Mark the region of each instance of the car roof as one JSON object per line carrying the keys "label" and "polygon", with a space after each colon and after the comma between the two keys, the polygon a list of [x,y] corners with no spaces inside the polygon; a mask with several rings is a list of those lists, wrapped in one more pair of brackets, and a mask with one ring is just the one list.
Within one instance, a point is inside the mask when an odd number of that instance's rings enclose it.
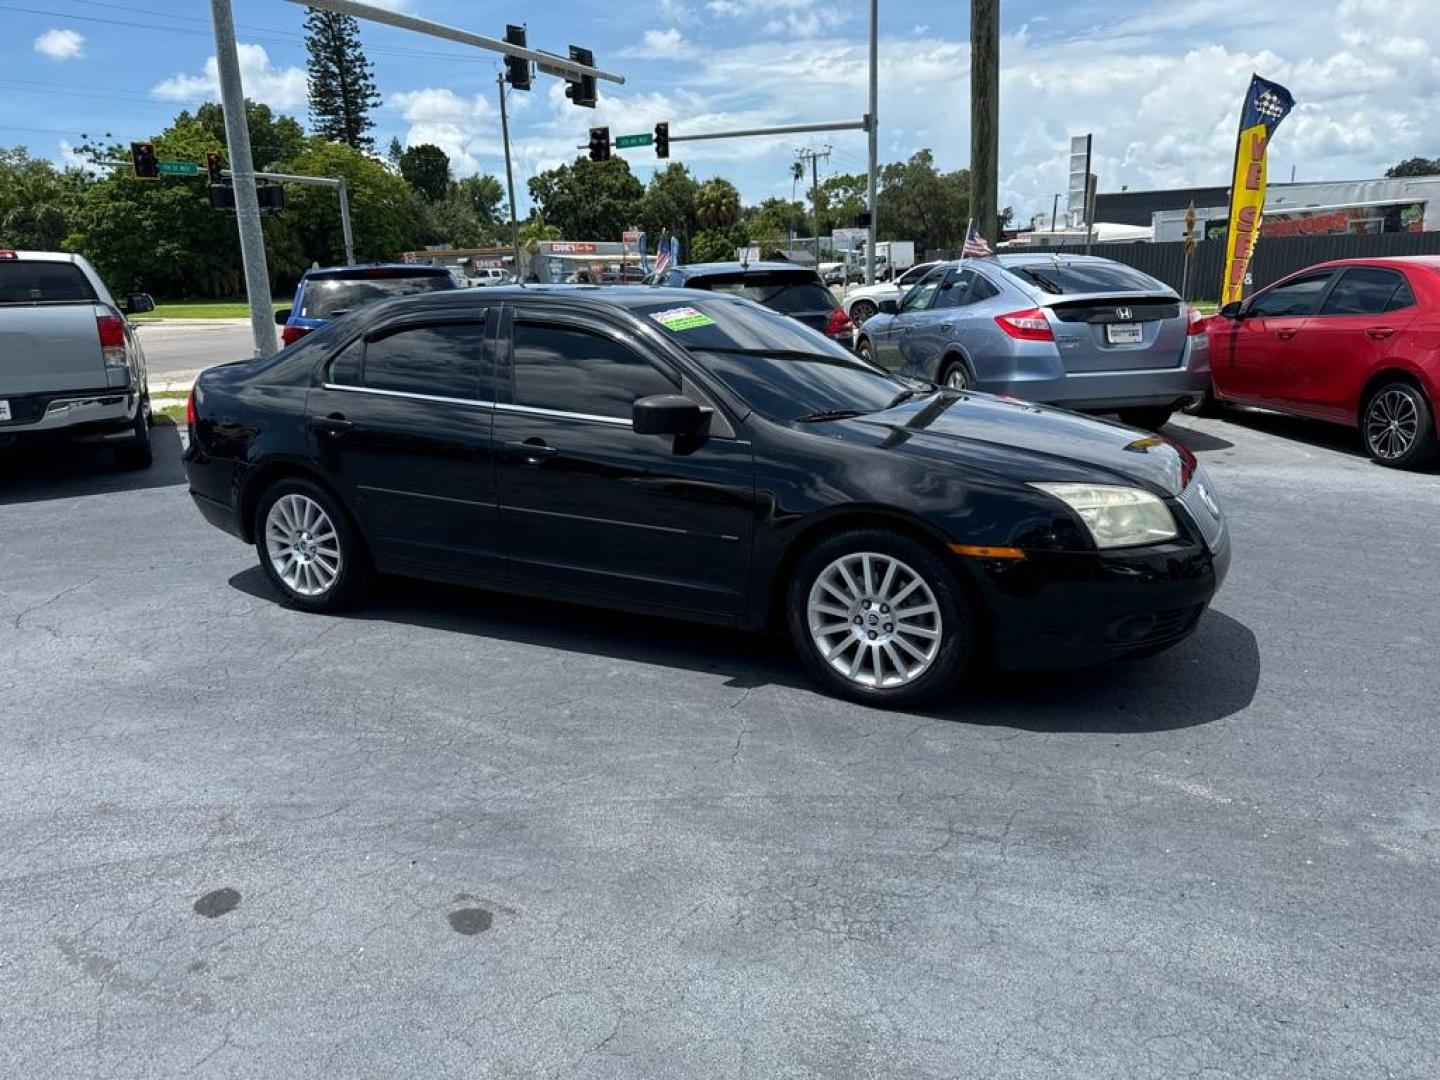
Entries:
{"label": "car roof", "polygon": [[702,301],[749,303],[743,298],[723,293],[702,292],[678,287],[648,287],[636,285],[597,285],[530,284],[493,286],[482,289],[444,290],[382,300],[365,305],[359,312],[367,322],[413,311],[429,311],[460,307],[473,312],[477,303],[485,307],[501,302],[518,302],[525,301],[601,310],[626,310],[668,303],[690,305]]}
{"label": "car roof", "polygon": [[301,276],[305,279],[324,278],[345,278],[355,276],[364,272],[376,270],[401,271],[417,276],[449,274],[449,269],[442,267],[437,267],[426,264],[392,263],[367,263],[365,264],[345,265],[317,268],[308,270]]}
{"label": "car roof", "polygon": [[0,247],[1,250],[14,252],[14,261],[7,256],[6,261],[60,262],[77,263],[79,258],[74,254],[65,252],[22,250]]}
{"label": "car roof", "polygon": [[681,265],[675,268],[684,278],[751,273],[795,272],[816,273],[814,268],[794,263],[778,261],[756,261],[745,263],[737,261]]}
{"label": "car roof", "polygon": [[1409,267],[1425,267],[1440,270],[1440,255],[1390,255],[1367,257],[1359,256],[1325,261],[1303,269],[1297,273],[1313,270],[1339,268],[1350,266],[1372,266],[1402,269]]}

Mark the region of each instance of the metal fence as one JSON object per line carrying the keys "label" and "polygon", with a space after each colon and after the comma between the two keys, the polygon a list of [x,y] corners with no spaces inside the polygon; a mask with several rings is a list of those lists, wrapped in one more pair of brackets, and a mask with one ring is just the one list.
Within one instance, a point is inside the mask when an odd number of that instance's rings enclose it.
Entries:
{"label": "metal fence", "polygon": [[[1402,255],[1440,255],[1440,232],[1390,233],[1260,238],[1251,264],[1252,284],[1246,294],[1307,266],[1332,259]],[[1180,292],[1185,274],[1184,243],[1092,244],[1091,254],[1124,263],[1162,281]],[[1186,298],[1203,301],[1217,299],[1223,272],[1224,242],[1217,238],[1197,243],[1191,257]],[[1060,254],[1080,254],[1084,248],[1072,246],[1038,250]],[[958,252],[927,252],[927,258],[958,258]]]}

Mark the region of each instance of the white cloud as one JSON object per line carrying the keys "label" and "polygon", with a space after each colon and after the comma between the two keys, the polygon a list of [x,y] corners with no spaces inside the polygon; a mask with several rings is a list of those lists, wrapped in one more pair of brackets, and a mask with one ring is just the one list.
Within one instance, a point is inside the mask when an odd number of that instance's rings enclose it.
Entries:
{"label": "white cloud", "polygon": [[73,59],[83,58],[85,54],[85,38],[79,33],[70,29],[51,28],[35,38],[33,43],[34,51],[58,62]]}
{"label": "white cloud", "polygon": [[[492,147],[499,144],[498,108],[482,95],[465,98],[446,88],[424,88],[418,90],[393,93],[386,97],[386,109],[397,109],[410,124],[402,140],[407,147],[427,143],[440,147],[450,157],[452,170],[460,177],[482,171],[481,157],[488,155]],[[511,101],[523,99],[526,95],[513,95]],[[495,171],[493,164],[484,171]]]}
{"label": "white cloud", "polygon": [[[265,49],[261,45],[239,43],[237,51],[245,97],[280,109],[293,110],[305,105],[307,98],[307,83],[304,69],[294,66],[279,68],[272,65]],[[218,67],[214,55],[206,60],[201,74],[178,74],[151,87],[151,96],[162,100],[182,102],[218,99]]]}
{"label": "white cloud", "polygon": [[678,28],[671,27],[664,29],[652,29],[644,31],[641,44],[624,49],[618,55],[625,58],[636,58],[655,61],[687,59],[695,55],[697,51]]}

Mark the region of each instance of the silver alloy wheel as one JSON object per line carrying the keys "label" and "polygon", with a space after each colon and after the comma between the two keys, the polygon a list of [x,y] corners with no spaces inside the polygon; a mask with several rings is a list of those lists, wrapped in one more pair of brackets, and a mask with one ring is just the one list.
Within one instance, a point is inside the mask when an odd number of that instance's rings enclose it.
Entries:
{"label": "silver alloy wheel", "polygon": [[807,601],[807,621],[811,640],[823,658],[847,680],[873,689],[908,685],[932,667],[941,646],[943,629],[935,592],[917,571],[891,555],[873,552],[856,552],[839,557],[817,574]]}
{"label": "silver alloy wheel", "polygon": [[1385,391],[1371,401],[1366,420],[1366,439],[1372,452],[1378,457],[1387,460],[1398,459],[1411,449],[1419,433],[1418,411],[1410,395],[1396,387]]}
{"label": "silver alloy wheel", "polygon": [[316,501],[303,494],[289,493],[276,500],[268,512],[265,525],[266,550],[273,569],[286,586],[299,596],[314,597],[324,594],[336,583],[342,564],[338,535],[326,512]]}
{"label": "silver alloy wheel", "polygon": [[956,363],[946,373],[944,379],[944,386],[949,389],[956,390],[967,390],[971,387],[967,371],[962,364]]}

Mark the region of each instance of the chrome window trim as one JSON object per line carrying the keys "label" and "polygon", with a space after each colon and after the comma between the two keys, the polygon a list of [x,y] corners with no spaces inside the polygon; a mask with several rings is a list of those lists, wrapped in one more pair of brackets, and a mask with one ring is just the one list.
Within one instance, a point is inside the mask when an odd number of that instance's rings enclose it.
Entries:
{"label": "chrome window trim", "polygon": [[494,407],[498,410],[529,415],[535,415],[602,423],[621,426],[628,428],[632,426],[632,420],[626,418],[589,414],[507,403],[495,403]]}
{"label": "chrome window trim", "polygon": [[350,392],[451,404],[482,407],[494,407],[496,403],[477,399],[465,399],[409,392],[387,390],[376,388],[344,385],[327,382],[322,384],[324,389],[338,391]]}

